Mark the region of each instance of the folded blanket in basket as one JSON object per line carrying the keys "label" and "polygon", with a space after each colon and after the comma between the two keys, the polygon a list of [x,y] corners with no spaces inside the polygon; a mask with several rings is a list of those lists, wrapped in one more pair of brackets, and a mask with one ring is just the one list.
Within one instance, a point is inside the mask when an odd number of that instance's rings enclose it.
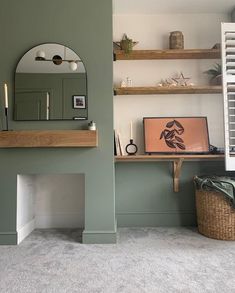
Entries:
{"label": "folded blanket in basket", "polygon": [[235,178],[218,176],[212,176],[205,175],[201,176],[195,176],[194,179],[195,184],[198,189],[209,190],[216,190],[224,194],[231,202],[234,208],[235,208]]}

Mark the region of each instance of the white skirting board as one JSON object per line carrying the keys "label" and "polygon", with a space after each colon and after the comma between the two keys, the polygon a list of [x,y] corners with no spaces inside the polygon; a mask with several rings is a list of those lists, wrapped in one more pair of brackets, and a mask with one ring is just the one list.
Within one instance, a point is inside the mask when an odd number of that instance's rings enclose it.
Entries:
{"label": "white skirting board", "polygon": [[35,219],[32,220],[26,224],[17,231],[17,244],[19,244],[32,232],[35,228]]}

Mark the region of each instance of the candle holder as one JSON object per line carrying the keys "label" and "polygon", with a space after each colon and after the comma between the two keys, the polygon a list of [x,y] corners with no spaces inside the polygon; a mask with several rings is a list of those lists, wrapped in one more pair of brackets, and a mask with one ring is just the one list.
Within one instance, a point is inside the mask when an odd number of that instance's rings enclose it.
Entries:
{"label": "candle holder", "polygon": [[130,155],[135,155],[137,153],[138,149],[137,145],[135,143],[134,145],[133,139],[130,139],[130,143],[126,145],[125,149],[127,154]]}
{"label": "candle holder", "polygon": [[8,118],[8,108],[5,108],[5,117],[6,125],[6,129],[2,131],[9,131],[9,127]]}

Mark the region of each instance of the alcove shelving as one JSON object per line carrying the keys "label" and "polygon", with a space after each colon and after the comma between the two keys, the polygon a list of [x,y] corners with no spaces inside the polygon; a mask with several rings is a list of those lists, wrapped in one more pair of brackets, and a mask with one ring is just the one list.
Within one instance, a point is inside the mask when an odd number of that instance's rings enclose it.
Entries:
{"label": "alcove shelving", "polygon": [[40,148],[47,147],[51,147],[55,148],[62,147],[98,147],[98,131],[82,130],[21,130],[19,131],[0,131],[0,148],[32,148],[36,147]]}
{"label": "alcove shelving", "polygon": [[168,161],[173,163],[172,168],[173,184],[173,188],[174,192],[179,192],[180,174],[183,162],[186,161],[223,161],[224,159],[224,154],[193,154],[189,155],[185,154],[159,154],[157,155],[144,155],[116,156],[115,158],[115,162],[118,163],[142,163],[151,162],[164,161]]}
{"label": "alcove shelving", "polygon": [[[123,60],[148,60],[187,59],[221,59],[221,54],[220,49],[169,49],[167,50],[133,50],[129,53],[126,53],[122,50],[114,50],[114,61]],[[216,94],[222,93],[222,86],[214,86],[208,85],[206,86],[177,86],[165,87],[161,86],[145,87],[118,87],[114,88],[114,95],[137,95],[160,94]]]}
{"label": "alcove shelving", "polygon": [[[195,59],[221,59],[221,54],[220,49],[185,49],[179,50],[172,49],[168,50],[134,50],[127,54],[122,50],[114,50],[114,61],[133,60],[152,60]],[[115,156],[115,163],[133,163],[167,161],[172,162],[173,189],[175,193],[179,191],[180,174],[183,162],[188,161],[219,161],[224,160],[224,154],[193,154],[189,155],[185,154],[160,154],[156,155],[146,155],[124,156]],[[222,94],[222,86],[218,85],[207,85],[205,86],[171,86],[167,87],[163,86],[147,87],[120,87],[114,88],[114,95],[138,95],[161,94]]]}

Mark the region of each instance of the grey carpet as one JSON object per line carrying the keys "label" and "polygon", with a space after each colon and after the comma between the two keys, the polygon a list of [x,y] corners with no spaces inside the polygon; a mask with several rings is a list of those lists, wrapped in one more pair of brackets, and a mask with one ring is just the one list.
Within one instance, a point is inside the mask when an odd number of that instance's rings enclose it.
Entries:
{"label": "grey carpet", "polygon": [[18,246],[0,246],[0,293],[6,293],[10,292],[25,293],[79,292],[86,293],[118,293],[161,292],[166,293],[170,292],[201,293],[207,292],[230,293],[235,293],[235,242],[227,242],[209,239],[198,234],[195,229],[179,228],[139,228],[133,229],[123,228],[118,231],[118,245],[85,245],[78,242],[81,238],[80,231],[72,230],[36,230]]}

